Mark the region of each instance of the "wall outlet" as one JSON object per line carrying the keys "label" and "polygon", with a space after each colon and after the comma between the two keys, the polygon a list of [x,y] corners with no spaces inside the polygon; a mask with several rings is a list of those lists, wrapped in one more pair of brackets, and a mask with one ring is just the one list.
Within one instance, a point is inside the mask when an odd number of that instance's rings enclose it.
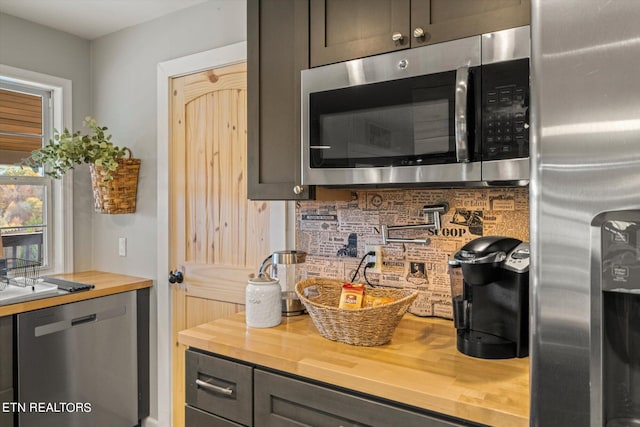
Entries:
{"label": "wall outlet", "polygon": [[120,237],[118,240],[118,250],[119,256],[124,257],[126,257],[126,238],[124,237]]}
{"label": "wall outlet", "polygon": [[367,253],[371,251],[375,252],[375,255],[368,255],[367,263],[371,262],[375,263],[374,267],[368,269],[369,272],[380,274],[381,272],[382,258],[381,245],[365,245],[365,250]]}

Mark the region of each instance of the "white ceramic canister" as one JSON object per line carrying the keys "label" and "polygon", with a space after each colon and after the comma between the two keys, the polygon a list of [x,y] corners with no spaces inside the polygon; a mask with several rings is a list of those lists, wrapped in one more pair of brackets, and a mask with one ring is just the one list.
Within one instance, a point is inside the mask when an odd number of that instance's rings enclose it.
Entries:
{"label": "white ceramic canister", "polygon": [[258,276],[249,280],[246,289],[246,323],[249,327],[262,328],[266,328],[276,326],[281,323],[281,288],[278,279],[273,279],[266,273],[259,273]]}

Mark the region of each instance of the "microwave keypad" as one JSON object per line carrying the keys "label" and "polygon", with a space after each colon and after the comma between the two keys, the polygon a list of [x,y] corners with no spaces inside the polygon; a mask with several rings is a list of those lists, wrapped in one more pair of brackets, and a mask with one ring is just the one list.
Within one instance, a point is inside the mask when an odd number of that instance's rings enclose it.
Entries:
{"label": "microwave keypad", "polygon": [[491,88],[486,93],[487,107],[485,111],[485,127],[486,131],[485,140],[486,147],[485,153],[489,159],[508,157],[526,157],[528,153],[528,130],[525,126],[526,120],[526,88],[519,86],[511,85],[511,86]]}
{"label": "microwave keypad", "polygon": [[497,160],[521,158],[529,157],[529,131],[528,127],[529,89],[529,62],[527,58],[510,61],[490,64],[483,66],[482,75],[482,109],[481,113],[482,131],[482,156],[484,160]]}

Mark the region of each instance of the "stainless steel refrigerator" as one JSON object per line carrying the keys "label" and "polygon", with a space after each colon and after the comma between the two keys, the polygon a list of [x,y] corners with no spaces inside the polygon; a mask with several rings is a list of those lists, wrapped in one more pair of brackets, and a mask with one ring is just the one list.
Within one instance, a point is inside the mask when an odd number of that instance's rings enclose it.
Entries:
{"label": "stainless steel refrigerator", "polygon": [[532,0],[531,112],[532,176],[530,185],[531,231],[532,340],[531,345],[531,426],[640,426],[640,0]]}

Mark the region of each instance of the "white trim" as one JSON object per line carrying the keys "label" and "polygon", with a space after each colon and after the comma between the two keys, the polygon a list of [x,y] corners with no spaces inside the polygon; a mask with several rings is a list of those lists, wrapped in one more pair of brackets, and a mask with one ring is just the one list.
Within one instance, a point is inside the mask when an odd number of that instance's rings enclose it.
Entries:
{"label": "white trim", "polygon": [[[68,173],[60,180],[54,180],[53,184],[54,190],[54,205],[60,207],[61,216],[55,215],[53,227],[54,243],[54,253],[63,255],[54,257],[53,271],[58,272],[73,272],[73,178],[72,173]],[[72,82],[66,79],[0,64],[0,76],[10,81],[52,91],[53,112],[52,125],[55,129],[72,128]]]}
{"label": "white trim", "polygon": [[141,424],[145,427],[159,427],[160,425],[157,419],[151,417],[147,417],[143,420],[143,424]]}
{"label": "white trim", "polygon": [[[168,272],[177,266],[169,266],[169,241],[170,231],[168,182],[169,158],[170,113],[169,100],[169,86],[171,78],[246,61],[246,41],[235,44],[159,63],[157,67],[157,136],[158,140],[157,155],[157,186],[158,190],[157,201],[157,233],[158,237],[157,248],[157,317],[158,369],[157,373],[158,395],[158,418],[154,421],[154,425],[170,427],[172,420],[172,352],[173,344],[171,340],[171,293],[167,281],[162,278],[168,277]],[[285,227],[280,223],[284,209],[284,202],[271,202],[272,210],[270,217],[274,223],[270,225],[272,246],[281,248],[285,243]],[[272,230],[280,230],[279,234]],[[276,215],[276,211],[281,213]]]}
{"label": "white trim", "polygon": [[286,248],[295,249],[296,247],[296,237],[295,232],[296,220],[295,201],[286,201],[286,209],[285,230],[284,235]]}

